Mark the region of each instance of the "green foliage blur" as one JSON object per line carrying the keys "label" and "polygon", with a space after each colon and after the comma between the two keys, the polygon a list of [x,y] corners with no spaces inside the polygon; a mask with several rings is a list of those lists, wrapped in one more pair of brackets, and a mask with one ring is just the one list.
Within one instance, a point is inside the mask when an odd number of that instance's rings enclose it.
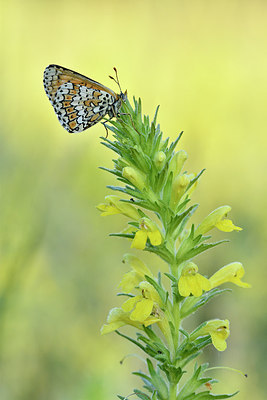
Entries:
{"label": "green foliage blur", "polygon": [[[141,360],[133,356],[120,363],[121,358],[133,351],[132,346],[113,334],[101,338],[99,331],[110,308],[121,303],[115,296],[118,283],[126,268],[121,262],[123,253],[130,251],[126,241],[107,236],[124,228],[124,217],[101,218],[95,207],[110,191],[104,187],[115,182],[99,166],[111,167],[113,154],[100,144],[100,138],[106,131],[100,123],[82,134],[70,135],[61,127],[45,94],[42,84],[43,69],[52,62],[77,71],[118,91],[116,85],[108,77],[114,65],[118,69],[122,88],[127,89],[130,102],[133,95],[142,98],[145,113],[153,116],[156,106],[160,104],[159,122],[164,133],[173,140],[182,129],[185,133],[180,145],[189,153],[188,170],[193,173],[207,168],[192,199],[202,204],[196,215],[196,223],[217,206],[228,204],[232,206],[231,219],[244,230],[231,236],[231,242],[197,258],[202,271],[208,275],[229,262],[241,260],[246,270],[245,280],[253,285],[252,289],[244,290],[234,287],[232,293],[210,305],[206,318],[227,318],[232,322],[227,351],[219,354],[211,349],[204,356],[211,364],[228,365],[246,372],[249,379],[222,370],[219,374],[220,382],[216,389],[231,392],[240,389],[239,400],[264,399],[266,390],[266,334],[267,324],[265,306],[267,302],[265,256],[267,235],[266,224],[266,135],[267,3],[263,0],[195,0],[101,1],[1,0],[0,5],[1,23],[0,174],[0,400],[115,400],[117,392],[129,394],[137,379],[129,374],[143,365]],[[147,255],[148,265],[156,270],[155,258]],[[222,240],[222,233],[215,233]]]}

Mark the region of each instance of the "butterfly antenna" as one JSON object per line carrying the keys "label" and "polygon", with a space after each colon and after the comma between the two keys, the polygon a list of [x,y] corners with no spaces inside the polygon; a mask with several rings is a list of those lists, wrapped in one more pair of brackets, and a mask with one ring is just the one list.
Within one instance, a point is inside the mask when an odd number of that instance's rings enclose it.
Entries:
{"label": "butterfly antenna", "polygon": [[119,87],[121,94],[122,92],[118,76],[118,73],[116,67],[114,67],[113,70],[115,71],[116,79],[112,76],[110,75],[109,77],[115,81]]}

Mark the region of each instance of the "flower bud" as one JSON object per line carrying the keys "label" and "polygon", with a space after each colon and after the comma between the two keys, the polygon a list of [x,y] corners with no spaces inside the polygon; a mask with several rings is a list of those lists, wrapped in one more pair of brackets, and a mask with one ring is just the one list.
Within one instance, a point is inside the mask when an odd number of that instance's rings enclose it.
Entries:
{"label": "flower bud", "polygon": [[165,163],[166,157],[165,153],[162,151],[160,151],[156,153],[154,158],[154,162],[156,167],[159,171],[163,168]]}
{"label": "flower bud", "polygon": [[176,177],[181,171],[186,160],[187,160],[188,156],[186,152],[187,151],[181,150],[177,152],[176,152],[172,158],[170,162],[169,169],[169,173],[173,172],[173,176]]}
{"label": "flower bud", "polygon": [[130,181],[132,184],[140,190],[142,190],[145,186],[145,178],[144,174],[139,171],[135,168],[131,167],[125,167],[123,170],[123,174],[122,172],[123,177]]}
{"label": "flower bud", "polygon": [[172,189],[170,205],[170,206],[173,210],[178,204],[181,198],[184,194],[186,190],[186,189],[190,182],[190,179],[188,175],[184,174],[185,175],[181,175],[177,176],[173,182]]}
{"label": "flower bud", "polygon": [[[198,184],[198,180],[196,180],[194,184],[189,188],[188,192],[187,192],[189,196],[193,193],[196,188]],[[192,173],[188,175],[188,176],[191,182],[194,178],[195,180],[196,175],[195,173]]]}

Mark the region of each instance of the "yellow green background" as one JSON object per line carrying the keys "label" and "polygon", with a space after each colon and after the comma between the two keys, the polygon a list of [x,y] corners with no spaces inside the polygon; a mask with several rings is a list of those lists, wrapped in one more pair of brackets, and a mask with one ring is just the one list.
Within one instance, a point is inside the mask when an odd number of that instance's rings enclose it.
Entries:
{"label": "yellow green background", "polygon": [[[118,69],[122,87],[128,90],[128,96],[142,97],[144,113],[151,115],[160,103],[159,121],[166,137],[174,139],[181,130],[185,132],[180,145],[190,154],[186,169],[192,173],[207,168],[193,199],[202,205],[194,218],[195,223],[217,206],[229,204],[233,207],[230,217],[244,231],[229,234],[231,242],[196,259],[202,273],[209,274],[231,261],[242,261],[246,270],[245,280],[253,285],[251,290],[233,287],[233,292],[213,301],[202,315],[196,318],[195,324],[201,322],[201,318],[230,318],[231,331],[226,352],[219,353],[210,348],[203,359],[211,361],[211,365],[227,365],[248,373],[248,380],[228,370],[214,371],[212,376],[219,377],[221,383],[213,387],[215,392],[241,391],[237,398],[243,400],[266,398],[266,278],[266,176],[267,4],[265,0],[103,1],[56,1],[2,0],[0,4],[1,21],[0,106],[0,321],[0,398],[4,400],[114,400],[117,393],[125,395],[132,393],[133,387],[141,387],[139,379],[129,374],[143,364],[137,357],[128,357],[122,365],[118,362],[127,354],[135,353],[135,348],[114,334],[101,337],[99,331],[111,307],[121,303],[116,296],[117,285],[126,269],[121,260],[124,253],[129,251],[130,243],[122,239],[108,238],[108,233],[123,230],[126,220],[123,216],[102,218],[94,207],[110,192],[105,186],[115,182],[113,177],[100,170],[98,166],[111,167],[114,155],[100,144],[100,136],[106,132],[100,123],[82,134],[70,135],[59,124],[42,86],[43,69],[52,62],[77,71],[117,90],[116,84],[108,78],[114,65]],[[154,271],[166,267],[155,258],[136,252],[146,260]],[[227,235],[215,232],[215,239],[223,239]]]}

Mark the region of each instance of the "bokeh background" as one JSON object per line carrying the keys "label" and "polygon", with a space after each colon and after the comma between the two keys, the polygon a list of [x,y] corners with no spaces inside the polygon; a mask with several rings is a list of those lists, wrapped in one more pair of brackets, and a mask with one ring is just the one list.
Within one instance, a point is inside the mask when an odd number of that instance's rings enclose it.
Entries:
{"label": "bokeh background", "polygon": [[[220,382],[214,391],[232,392],[240,389],[239,400],[266,399],[266,333],[267,329],[266,310],[266,189],[267,23],[267,2],[258,0],[122,1],[55,1],[3,0],[0,4],[1,9],[0,118],[0,241],[0,398],[4,400],[102,400],[115,399],[117,393],[127,395],[141,383],[129,373],[139,368],[141,360],[129,356],[121,366],[119,361],[126,355],[136,351],[130,343],[124,342],[115,334],[101,337],[99,331],[111,307],[121,303],[116,296],[117,285],[125,268],[121,261],[123,253],[130,251],[126,240],[108,237],[107,233],[122,230],[126,221],[123,217],[101,218],[95,207],[109,192],[105,185],[114,183],[113,177],[100,170],[98,166],[112,167],[113,154],[101,145],[99,137],[105,133],[101,123],[82,134],[70,135],[59,124],[42,86],[43,69],[52,62],[77,71],[117,90],[116,86],[108,77],[114,65],[118,68],[122,87],[127,88],[130,99],[134,95],[142,98],[144,113],[151,115],[160,103],[159,121],[165,134],[174,139],[181,130],[185,131],[180,146],[188,152],[187,170],[193,172],[207,168],[193,199],[202,205],[194,218],[196,223],[217,206],[229,204],[233,207],[231,217],[236,224],[243,227],[243,232],[229,234],[231,242],[200,257],[198,263],[203,272],[209,274],[229,262],[240,260],[246,268],[246,280],[253,284],[252,289],[246,290],[235,287],[233,292],[213,301],[206,311],[206,318],[230,318],[231,330],[227,351],[221,354],[210,349],[204,356],[214,365],[228,365],[248,373],[248,379],[229,371],[214,371]],[[160,266],[158,259],[141,255],[155,271]],[[225,234],[217,232],[214,239],[225,239]]]}

